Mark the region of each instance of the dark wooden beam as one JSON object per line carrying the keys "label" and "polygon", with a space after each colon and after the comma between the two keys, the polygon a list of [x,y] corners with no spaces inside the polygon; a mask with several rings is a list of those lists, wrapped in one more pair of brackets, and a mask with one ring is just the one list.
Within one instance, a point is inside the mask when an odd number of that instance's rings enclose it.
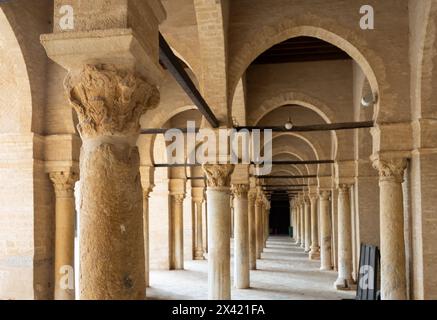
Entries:
{"label": "dark wooden beam", "polygon": [[[146,135],[161,134],[165,134],[171,128],[149,128],[147,129],[143,129],[141,130],[141,134]],[[174,130],[179,130],[183,133],[187,133],[188,132],[188,128],[172,128]],[[199,128],[195,128],[195,133],[199,132],[200,129]]]}
{"label": "dark wooden beam", "polygon": [[287,185],[273,185],[270,184],[266,185],[262,185],[262,187],[267,188],[280,188],[297,187],[304,187],[308,186],[307,184],[303,184]]}
{"label": "dark wooden beam", "polygon": [[[277,161],[272,161],[272,165],[309,165],[328,164],[332,164],[336,162],[333,160],[295,160],[297,161],[291,160],[293,161],[285,160],[275,160]],[[250,163],[257,166],[257,163],[253,162]],[[262,162],[261,165],[263,164]]]}
{"label": "dark wooden beam", "polygon": [[[332,160],[308,160],[290,161],[284,160],[286,161],[272,161],[272,165],[306,165],[327,164],[331,164],[335,162]],[[183,163],[177,163],[175,164],[155,164],[154,167],[189,167],[200,166],[203,164],[197,163],[193,164]],[[257,164],[253,162],[250,163],[253,165],[263,165],[263,163]]]}
{"label": "dark wooden beam", "polygon": [[317,178],[317,175],[300,175],[302,176],[294,175],[266,175],[254,176],[254,175],[251,177],[256,177],[260,179],[300,179],[313,178]]}
{"label": "dark wooden beam", "polygon": [[[271,130],[274,132],[302,132],[325,131],[347,130],[365,128],[370,128],[374,126],[374,121],[364,121],[362,122],[352,122],[340,123],[324,124],[320,124],[301,126],[295,126],[289,130],[282,126],[253,126],[235,127],[236,130],[241,130],[245,129],[251,131],[256,129],[259,130]],[[171,128],[149,128],[147,129],[142,129],[140,134],[163,134]],[[189,130],[186,128],[175,128],[185,133]],[[200,129],[196,127],[195,132],[197,133]]]}
{"label": "dark wooden beam", "polygon": [[342,123],[320,124],[300,126],[295,126],[291,129],[286,129],[285,126],[252,126],[236,127],[237,130],[241,130],[245,129],[251,131],[256,129],[259,130],[271,130],[274,132],[310,132],[325,131],[348,130],[364,128],[369,128],[374,127],[374,121],[364,121],[362,122],[348,122]]}
{"label": "dark wooden beam", "polygon": [[160,32],[159,37],[159,48],[160,46],[159,55],[160,61],[166,68],[175,79],[181,87],[187,94],[205,118],[210,124],[214,128],[219,128],[219,123],[217,119],[208,105],[200,93],[197,89],[193,82],[179,62],[178,58],[175,56],[170,47]]}

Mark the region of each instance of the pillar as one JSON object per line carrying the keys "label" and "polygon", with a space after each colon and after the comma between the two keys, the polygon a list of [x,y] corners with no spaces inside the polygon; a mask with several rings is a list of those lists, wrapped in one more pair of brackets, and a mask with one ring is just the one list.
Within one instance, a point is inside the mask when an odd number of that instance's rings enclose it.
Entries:
{"label": "pillar", "polygon": [[305,248],[305,242],[306,238],[305,233],[305,214],[304,210],[305,204],[303,199],[302,198],[300,205],[300,210],[299,208],[300,214],[300,223],[301,239],[300,246],[301,248]]}
{"label": "pillar", "polygon": [[183,236],[184,232],[183,225],[183,210],[184,194],[174,194],[172,198],[172,241],[173,256],[172,267],[173,270],[184,270],[184,241]]}
{"label": "pillar", "polygon": [[195,249],[194,256],[195,260],[204,260],[203,238],[203,220],[202,222],[203,214],[202,210],[203,204],[203,198],[194,198],[195,208]]}
{"label": "pillar", "polygon": [[295,232],[294,227],[295,229],[294,215],[295,217],[293,203],[290,199],[289,203],[290,213],[289,211],[290,217],[290,228],[293,230],[292,239],[295,239]]}
{"label": "pillar", "polygon": [[94,66],[86,65],[76,83],[67,82],[69,97],[79,116],[79,131],[82,138],[82,144],[80,164],[81,180],[81,243],[80,276],[81,299],[143,299],[145,293],[143,215],[143,198],[139,175],[139,154],[136,145],[136,140],[139,134],[139,118],[149,107],[157,105],[159,98],[159,92],[138,76],[128,71],[117,69],[113,66],[101,65]]}
{"label": "pillar", "polygon": [[[162,78],[162,69],[159,65],[158,30],[159,23],[165,19],[165,10],[161,5],[151,6],[145,1],[132,6],[118,2],[87,1],[85,5],[79,1],[75,7],[75,31],[64,32],[59,26],[62,15],[54,14],[54,33],[40,36],[41,42],[50,58],[69,71],[64,83],[68,99],[78,115],[78,130],[82,140],[80,159],[80,188],[81,192],[80,225],[80,298],[84,300],[108,300],[145,299],[145,274],[143,220],[143,199],[139,169],[139,153],[136,145],[140,130],[139,118],[147,111],[159,105],[159,92],[156,86]],[[142,12],[141,20],[131,11]],[[102,13],[97,15],[88,15],[90,11]],[[56,0],[54,8],[58,7],[60,1]]]}
{"label": "pillar", "polygon": [[207,254],[208,252],[208,221],[207,204],[207,200],[206,198],[202,206],[203,210],[203,225],[202,229],[203,233],[202,232],[203,247],[204,253]]}
{"label": "pillar", "polygon": [[256,231],[256,255],[257,259],[261,259],[261,254],[263,250],[263,240],[262,221],[263,201],[260,194],[258,194],[255,203],[255,209]]}
{"label": "pillar", "polygon": [[405,249],[404,234],[404,219],[403,196],[402,186],[404,173],[407,165],[407,160],[402,158],[398,159],[394,158],[386,160],[378,159],[374,161],[374,166],[379,172],[380,200],[380,228],[381,236],[380,240],[381,266],[381,299],[386,300],[407,300],[406,283]]}
{"label": "pillar", "polygon": [[145,281],[146,287],[150,287],[150,261],[149,257],[150,253],[149,252],[149,198],[151,190],[152,189],[143,189],[143,227],[144,241],[145,263]]}
{"label": "pillar", "polygon": [[305,196],[304,203],[304,215],[305,239],[305,247],[304,245],[305,252],[309,253],[310,252],[311,244],[311,211],[309,199]]}
{"label": "pillar", "polygon": [[296,240],[295,244],[297,245],[300,245],[301,241],[300,222],[300,205],[298,197],[294,208],[295,210],[295,220],[296,226],[295,224],[296,234]]}
{"label": "pillar", "polygon": [[230,275],[230,234],[231,222],[230,193],[230,178],[234,169],[234,165],[226,164],[207,164],[202,166],[207,178],[207,199],[208,221],[208,297],[212,300],[228,300],[231,298]]}
{"label": "pillar", "polygon": [[235,184],[232,189],[233,193],[234,221],[234,286],[238,289],[246,289],[250,287],[249,269],[249,232],[248,209],[248,186],[243,184]]}
{"label": "pillar", "polygon": [[311,249],[309,255],[310,259],[313,260],[317,260],[320,258],[319,237],[318,223],[317,204],[317,195],[313,194],[311,196],[310,194],[311,218]]}
{"label": "pillar", "polygon": [[266,248],[267,246],[267,241],[269,236],[270,230],[269,218],[270,210],[270,204],[268,200],[265,200],[264,209],[264,239],[263,248]]}
{"label": "pillar", "polygon": [[351,210],[350,197],[349,193],[350,189],[349,185],[345,184],[341,184],[339,187],[338,200],[338,277],[335,283],[335,287],[339,290],[343,290],[352,289],[354,285],[352,277],[352,253],[351,220]]}
{"label": "pillar", "polygon": [[321,267],[320,269],[324,271],[332,269],[331,254],[331,221],[329,213],[330,203],[329,199],[330,193],[329,191],[321,191],[319,199],[320,207],[320,218],[321,238],[320,245],[321,243],[320,252]]}
{"label": "pillar", "polygon": [[54,278],[55,282],[54,297],[55,300],[75,300],[74,261],[74,250],[75,218],[76,214],[75,209],[74,185],[78,178],[78,174],[70,169],[64,171],[52,172],[49,175],[54,187],[56,197],[55,252],[55,274]]}
{"label": "pillar", "polygon": [[255,208],[256,192],[255,190],[251,190],[248,195],[248,213],[249,235],[249,260],[250,270],[256,270],[257,251],[256,250],[256,227]]}

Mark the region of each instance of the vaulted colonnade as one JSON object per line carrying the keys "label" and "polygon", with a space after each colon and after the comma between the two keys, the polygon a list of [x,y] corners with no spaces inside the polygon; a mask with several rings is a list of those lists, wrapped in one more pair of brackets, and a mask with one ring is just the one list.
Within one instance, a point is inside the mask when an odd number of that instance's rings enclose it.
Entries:
{"label": "vaulted colonnade", "polygon": [[[0,6],[0,40],[16,53],[14,62],[0,45],[0,81],[13,72],[16,81],[4,81],[0,97],[0,157],[1,191],[0,268],[0,299],[147,299],[154,272],[180,272],[195,265],[206,267],[208,299],[232,299],[233,288],[250,292],[275,245],[270,221],[271,207],[278,202],[288,202],[291,235],[289,252],[296,250],[321,274],[337,278],[328,284],[333,291],[356,289],[359,272],[360,244],[378,245],[381,253],[381,299],[437,299],[437,285],[431,276],[437,267],[433,207],[435,139],[437,128],[432,104],[435,6],[433,1],[412,2],[400,7],[396,1],[370,1],[380,15],[377,30],[360,30],[360,0],[338,7],[322,2],[304,4],[300,1],[200,0],[82,1],[46,0],[26,5],[25,16],[18,15],[25,2],[20,0]],[[259,175],[254,164],[229,164],[229,154],[217,154],[218,163],[170,165],[169,144],[162,134],[144,134],[149,129],[187,128],[189,122],[196,128],[212,130],[217,138],[221,129],[244,128],[274,128],[270,142],[273,163],[271,172]],[[178,83],[160,56],[159,34],[165,38],[179,62],[217,120],[216,127]],[[62,30],[60,8],[74,3],[74,30]],[[203,147],[201,142],[190,144],[184,132],[184,162]],[[332,125],[371,122],[373,126],[335,130]],[[18,189],[29,202],[23,203],[15,194]],[[64,286],[66,280],[76,279],[76,286]],[[22,277],[18,290],[12,284]],[[35,65],[35,56],[45,63]],[[397,19],[382,14],[388,12]]]}

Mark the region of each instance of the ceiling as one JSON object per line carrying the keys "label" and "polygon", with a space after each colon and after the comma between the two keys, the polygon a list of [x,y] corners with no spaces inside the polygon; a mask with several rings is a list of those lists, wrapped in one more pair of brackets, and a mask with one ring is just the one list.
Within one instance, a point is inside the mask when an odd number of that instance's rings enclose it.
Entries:
{"label": "ceiling", "polygon": [[272,47],[259,56],[252,64],[271,64],[284,63],[329,60],[341,60],[352,59],[349,55],[337,47],[329,43],[319,39],[311,37],[295,37],[287,40]]}

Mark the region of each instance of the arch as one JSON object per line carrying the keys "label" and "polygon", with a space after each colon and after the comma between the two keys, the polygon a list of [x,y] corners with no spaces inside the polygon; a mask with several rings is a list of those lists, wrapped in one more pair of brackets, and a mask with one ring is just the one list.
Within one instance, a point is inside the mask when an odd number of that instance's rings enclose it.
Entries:
{"label": "arch", "polygon": [[[263,118],[275,110],[289,104],[292,105],[298,105],[302,107],[307,108],[319,115],[326,123],[331,123],[332,119],[336,119],[333,111],[323,103],[314,98],[302,93],[286,92],[282,95],[276,96],[265,101],[259,109],[260,111],[254,114],[251,118],[251,122],[255,125],[259,125]],[[275,138],[279,138],[285,135],[292,136],[304,140],[311,148],[314,152],[316,159],[321,159],[321,157],[329,157],[330,153],[332,159],[336,159],[337,155],[337,150],[338,140],[336,132],[331,132],[332,146],[332,150],[326,151],[315,139],[314,142],[307,138],[305,134],[293,132],[285,132],[283,133],[275,133],[273,137],[272,142]]]}
{"label": "arch", "polygon": [[[374,70],[380,70],[379,78],[385,79],[385,72],[384,64],[381,58],[374,53],[365,43],[361,43],[361,47],[366,49],[366,56],[353,44],[346,39],[353,37],[348,30],[342,30],[342,33],[335,33],[327,28],[316,26],[321,24],[322,19],[317,16],[313,16],[307,21],[303,21],[299,26],[295,19],[280,21],[274,26],[264,26],[256,35],[253,39],[246,40],[239,52],[232,54],[235,58],[230,62],[229,73],[229,95],[231,103],[238,81],[245,71],[256,58],[265,51],[275,45],[289,39],[302,36],[314,37],[335,45],[350,55],[360,66],[366,76],[369,80],[373,92],[378,93],[379,89],[376,75]],[[380,108],[375,108],[374,117],[376,119]],[[355,34],[353,39],[360,39]],[[372,61],[372,67],[368,61]],[[344,37],[339,35],[344,33]]]}
{"label": "arch", "polygon": [[32,129],[32,96],[29,76],[23,50],[18,38],[4,11],[0,7],[0,74],[8,76],[0,78],[0,87],[2,87],[0,94],[0,133],[30,133]]}
{"label": "arch", "polygon": [[281,94],[273,96],[269,99],[264,101],[254,112],[249,115],[249,123],[257,124],[269,113],[273,111],[278,108],[282,107],[286,105],[298,105],[309,109],[313,111],[319,115],[326,123],[330,123],[335,122],[336,117],[334,111],[330,108],[323,102],[316,98],[305,93],[301,92],[286,91]]}

